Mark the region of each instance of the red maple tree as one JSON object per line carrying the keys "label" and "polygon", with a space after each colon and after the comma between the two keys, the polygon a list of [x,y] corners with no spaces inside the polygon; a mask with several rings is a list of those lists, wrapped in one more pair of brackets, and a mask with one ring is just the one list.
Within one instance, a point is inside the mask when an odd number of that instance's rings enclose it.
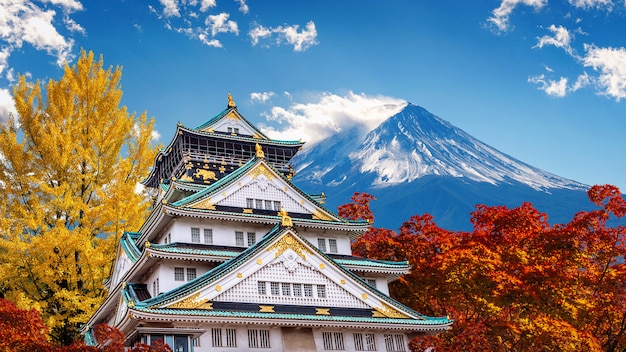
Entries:
{"label": "red maple tree", "polygon": [[[372,228],[353,243],[353,252],[357,255],[384,260],[407,260],[412,266],[411,272],[389,285],[392,296],[421,313],[436,316],[449,316],[455,320],[452,329],[444,333],[413,340],[411,346],[414,351],[527,351],[622,351],[626,349],[626,268],[624,262],[626,247],[626,227],[619,223],[626,214],[626,203],[617,186],[593,186],[588,192],[589,198],[600,209],[578,212],[569,223],[550,225],[546,214],[536,210],[529,202],[514,208],[478,205],[472,215],[473,232],[454,232],[439,228],[429,214],[413,216],[401,226],[398,232],[387,229]],[[340,207],[340,215],[353,219],[362,218],[363,214],[373,219],[369,206],[370,196],[355,193],[354,204]]]}

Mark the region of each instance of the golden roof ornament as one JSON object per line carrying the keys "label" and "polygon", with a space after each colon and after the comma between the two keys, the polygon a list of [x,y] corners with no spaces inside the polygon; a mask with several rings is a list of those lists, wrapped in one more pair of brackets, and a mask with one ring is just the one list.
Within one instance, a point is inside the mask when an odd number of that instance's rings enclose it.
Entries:
{"label": "golden roof ornament", "polygon": [[278,215],[281,216],[281,225],[285,227],[293,227],[293,224],[291,219],[288,215],[287,211],[283,208],[282,207]]}
{"label": "golden roof ornament", "polygon": [[256,157],[261,158],[265,158],[264,153],[261,146],[260,146],[257,142],[255,146],[256,152]]}
{"label": "golden roof ornament", "polygon": [[231,108],[236,108],[236,105],[234,101],[230,92],[228,94],[228,107]]}

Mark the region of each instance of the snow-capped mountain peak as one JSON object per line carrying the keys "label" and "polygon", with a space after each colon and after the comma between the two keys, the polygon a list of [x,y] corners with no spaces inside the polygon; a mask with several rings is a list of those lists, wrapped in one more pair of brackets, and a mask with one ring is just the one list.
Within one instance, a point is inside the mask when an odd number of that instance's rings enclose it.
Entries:
{"label": "snow-capped mountain peak", "polygon": [[371,186],[386,187],[402,183],[408,183],[426,176],[447,176],[495,185],[515,183],[524,184],[534,189],[546,191],[555,188],[577,190],[586,189],[585,185],[549,173],[524,163],[485,144],[421,107],[408,103],[404,109],[390,117],[377,127],[365,135],[362,131],[354,130],[335,135],[319,143],[294,159],[301,178],[312,182],[330,185],[336,185],[347,182],[361,174],[374,178],[369,181]]}

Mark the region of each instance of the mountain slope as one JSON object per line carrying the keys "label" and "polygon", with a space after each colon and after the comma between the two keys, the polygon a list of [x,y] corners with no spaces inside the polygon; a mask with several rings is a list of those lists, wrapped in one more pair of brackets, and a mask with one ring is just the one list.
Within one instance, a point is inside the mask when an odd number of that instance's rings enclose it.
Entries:
{"label": "mountain slope", "polygon": [[329,197],[329,209],[348,201],[353,192],[365,192],[375,195],[379,199],[371,205],[377,216],[376,226],[396,227],[411,215],[427,212],[435,216],[435,221],[441,226],[453,229],[470,229],[469,218],[475,204],[516,206],[525,201],[530,201],[540,210],[548,213],[553,222],[567,222],[576,211],[590,206],[584,192],[588,186],[558,176],[528,165],[489,146],[420,107],[409,103],[405,108],[368,133],[354,129],[345,133],[335,135],[296,156],[294,163],[298,172],[294,181],[304,189],[311,192],[324,191]]}

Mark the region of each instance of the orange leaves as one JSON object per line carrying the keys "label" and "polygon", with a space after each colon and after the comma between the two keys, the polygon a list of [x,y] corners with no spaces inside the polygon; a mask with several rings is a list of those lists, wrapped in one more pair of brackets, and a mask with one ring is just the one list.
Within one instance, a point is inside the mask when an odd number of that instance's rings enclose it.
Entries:
{"label": "orange leaves", "polygon": [[[440,335],[424,337],[413,341],[411,346],[414,351],[615,351],[626,350],[626,228],[611,220],[626,215],[626,203],[617,186],[593,186],[588,192],[590,200],[602,208],[598,210],[580,212],[567,224],[549,225],[546,216],[527,202],[515,208],[478,205],[470,218],[474,228],[471,232],[453,232],[439,228],[428,214],[413,216],[400,227],[398,234],[390,230],[373,228],[355,242],[352,249],[359,255],[385,260],[408,260],[413,267],[410,273],[390,284],[390,291],[395,298],[423,314],[440,316],[449,314],[455,321],[452,330]],[[346,212],[360,207],[356,204],[342,208]]]}
{"label": "orange leaves", "polygon": [[372,212],[369,207],[370,201],[376,199],[375,197],[366,193],[355,192],[351,199],[352,202],[344,205],[339,206],[338,210],[338,214],[342,217],[352,220],[365,220],[372,224],[374,220],[374,216]]}

